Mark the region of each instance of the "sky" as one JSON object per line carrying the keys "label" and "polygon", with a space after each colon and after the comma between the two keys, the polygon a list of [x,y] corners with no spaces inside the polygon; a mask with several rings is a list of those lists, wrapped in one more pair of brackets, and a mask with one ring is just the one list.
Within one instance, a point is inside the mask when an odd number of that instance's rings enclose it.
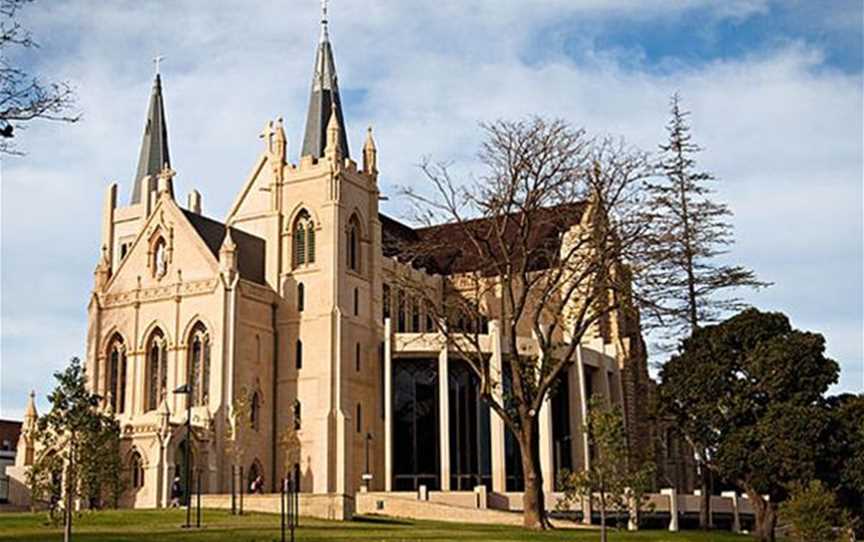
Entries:
{"label": "sky", "polygon": [[[417,164],[425,157],[450,162],[460,175],[476,174],[480,122],[538,115],[561,118],[596,135],[612,135],[651,152],[663,141],[670,94],[679,91],[691,117],[694,139],[705,148],[697,164],[718,177],[717,197],[731,206],[737,242],[728,258],[751,268],[773,287],[741,294],[754,307],[785,312],[796,327],[824,334],[829,355],[843,367],[832,393],[864,391],[864,271],[862,92],[862,5],[860,1],[732,0],[539,0],[528,2],[497,0],[331,0],[330,27],[352,155],[358,157],[367,126],[372,125],[378,147],[381,190],[390,197],[381,210],[396,217],[409,215],[406,202],[396,197],[399,186],[423,187]],[[267,121],[283,116],[293,162],[299,150],[319,29],[317,0],[241,1],[36,1],[19,13],[40,47],[11,57],[15,63],[48,79],[69,81],[76,87],[81,121],[73,125],[37,122],[18,134],[25,156],[0,158],[0,418],[21,418],[29,390],[37,390],[39,411],[44,411],[54,372],[85,351],[86,311],[99,252],[101,208],[108,183],[119,182],[121,204],[129,201],[153,75],[153,56],[163,54],[162,77],[176,194],[181,202],[193,187],[202,192],[204,213],[221,220],[263,148],[258,136]]]}

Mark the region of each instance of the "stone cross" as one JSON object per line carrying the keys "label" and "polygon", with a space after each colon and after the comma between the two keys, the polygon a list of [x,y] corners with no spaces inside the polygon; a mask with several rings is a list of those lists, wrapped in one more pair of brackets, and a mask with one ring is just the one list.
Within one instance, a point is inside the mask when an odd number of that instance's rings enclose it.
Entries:
{"label": "stone cross", "polygon": [[166,58],[158,53],[154,58],[153,61],[155,65],[155,71],[157,75],[160,73],[160,62]]}

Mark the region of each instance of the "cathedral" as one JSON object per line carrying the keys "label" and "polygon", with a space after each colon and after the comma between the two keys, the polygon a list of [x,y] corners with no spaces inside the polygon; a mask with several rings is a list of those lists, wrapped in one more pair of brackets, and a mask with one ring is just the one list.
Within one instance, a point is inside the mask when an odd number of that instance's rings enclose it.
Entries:
{"label": "cathedral", "polygon": [[[185,199],[175,192],[161,77],[155,75],[135,178],[127,195],[115,183],[107,188],[102,213],[101,253],[88,306],[86,368],[89,385],[121,423],[123,459],[129,479],[121,504],[132,507],[168,507],[175,476],[185,485],[187,455],[205,494],[228,493],[238,478],[231,466],[240,465],[244,487],[260,476],[266,492],[277,491],[277,480],[288,472],[297,476],[300,492],[344,500],[359,491],[469,491],[480,485],[499,493],[522,491],[519,448],[500,418],[477,396],[476,378],[446,341],[437,340],[427,312],[399,287],[404,276],[416,277],[434,291],[472,270],[468,260],[431,272],[410,266],[399,258],[400,246],[422,237],[455,235],[446,225],[417,229],[379,213],[378,152],[370,127],[356,161],[350,151],[326,16],[322,19],[300,156],[287,156],[282,119],[268,122],[262,134],[263,149],[222,220],[202,215],[202,195],[194,189]],[[566,373],[559,390],[540,412],[541,463],[547,491],[554,491],[555,474],[560,468],[582,469],[592,458],[582,426],[589,396],[599,395],[624,410],[632,448],[649,450],[657,439],[646,415],[651,386],[639,325],[619,315],[611,335],[596,334],[579,346],[578,361]],[[499,368],[506,353],[493,312],[483,326],[481,345]],[[37,415],[30,404],[18,464],[26,467],[28,440],[26,428]],[[187,441],[187,419],[191,425],[192,444]]]}

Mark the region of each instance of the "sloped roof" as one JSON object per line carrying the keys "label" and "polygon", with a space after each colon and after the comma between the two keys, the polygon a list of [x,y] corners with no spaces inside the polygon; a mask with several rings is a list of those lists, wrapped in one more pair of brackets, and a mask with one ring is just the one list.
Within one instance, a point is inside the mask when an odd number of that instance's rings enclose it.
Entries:
{"label": "sloped roof", "polygon": [[[503,263],[504,256],[493,241],[497,237],[495,225],[491,217],[443,224],[420,228],[413,228],[385,215],[380,215],[384,256],[409,260],[417,267],[425,267],[428,271],[446,275],[473,272],[478,272],[487,276],[495,274],[496,264]],[[571,226],[579,222],[586,207],[584,202],[545,208],[534,215],[532,230],[528,233],[529,269],[538,270],[550,267],[557,257],[562,233]],[[503,236],[505,243],[515,243],[519,239],[518,220],[518,215],[510,215]],[[490,239],[489,245],[479,248],[473,244],[473,239]]]}
{"label": "sloped roof", "polygon": [[[265,284],[265,240],[258,237],[232,227],[231,232],[232,238],[237,245],[238,269],[241,278],[260,284]],[[227,226],[222,223],[182,208],[184,214],[203,241],[218,260],[219,252],[225,237]]]}

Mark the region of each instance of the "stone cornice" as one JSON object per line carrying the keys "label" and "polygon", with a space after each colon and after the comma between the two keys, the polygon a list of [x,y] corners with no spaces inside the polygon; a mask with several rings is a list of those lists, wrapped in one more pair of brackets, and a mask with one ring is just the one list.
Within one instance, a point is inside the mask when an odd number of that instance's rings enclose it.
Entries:
{"label": "stone cornice", "polygon": [[178,296],[180,297],[200,295],[213,293],[218,285],[218,279],[207,279],[196,281],[191,281],[137,290],[133,290],[112,294],[100,295],[100,305],[104,308],[111,308],[132,305],[136,303],[147,303],[174,299]]}

